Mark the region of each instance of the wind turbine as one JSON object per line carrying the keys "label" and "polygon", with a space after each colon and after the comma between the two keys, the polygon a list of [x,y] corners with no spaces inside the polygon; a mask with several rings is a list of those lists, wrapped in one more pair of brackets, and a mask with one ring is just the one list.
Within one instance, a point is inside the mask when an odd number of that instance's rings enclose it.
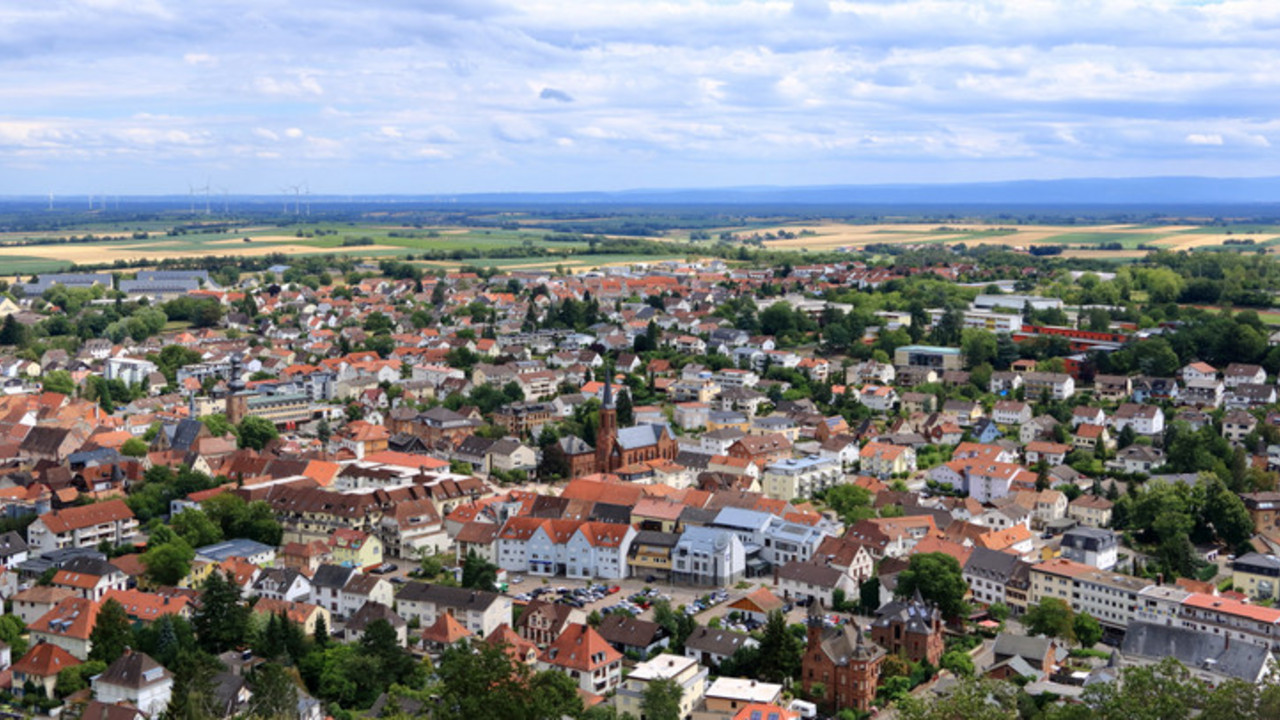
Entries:
{"label": "wind turbine", "polygon": [[224,207],[223,211],[224,215],[229,215],[228,193],[228,189],[224,187],[220,187],[219,190],[222,195]]}
{"label": "wind turbine", "polygon": [[190,181],[188,181],[189,193],[190,208],[190,212],[193,216],[195,213],[195,209],[194,200],[196,188]]}
{"label": "wind turbine", "polygon": [[54,195],[53,191],[49,191],[48,196],[48,210],[53,212],[54,208]]}
{"label": "wind turbine", "polygon": [[287,196],[290,189],[287,185],[280,188],[283,198],[283,202],[282,213],[287,215],[288,211],[288,200]]}
{"label": "wind turbine", "polygon": [[309,218],[310,215],[310,200],[311,192],[309,188],[309,183],[304,182],[303,186],[306,197],[306,213]]}

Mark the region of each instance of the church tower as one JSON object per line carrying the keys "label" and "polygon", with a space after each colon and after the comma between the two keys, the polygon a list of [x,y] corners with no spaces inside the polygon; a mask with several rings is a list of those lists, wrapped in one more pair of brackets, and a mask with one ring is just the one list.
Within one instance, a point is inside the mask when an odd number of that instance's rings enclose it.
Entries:
{"label": "church tower", "polygon": [[613,375],[611,368],[606,366],[604,376],[603,402],[599,417],[599,424],[596,435],[596,458],[597,472],[605,473],[618,469],[612,466],[613,462],[613,452],[617,439],[617,415],[616,404],[611,390]]}
{"label": "church tower", "polygon": [[226,417],[231,424],[238,426],[248,413],[248,396],[245,390],[246,384],[241,377],[242,373],[241,359],[238,354],[232,357],[231,364],[230,377],[227,384],[226,407]]}

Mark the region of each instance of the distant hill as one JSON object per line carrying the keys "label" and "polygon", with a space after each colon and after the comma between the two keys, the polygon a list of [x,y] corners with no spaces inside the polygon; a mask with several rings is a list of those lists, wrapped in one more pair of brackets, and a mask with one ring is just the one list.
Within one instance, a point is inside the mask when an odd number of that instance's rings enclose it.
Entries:
{"label": "distant hill", "polygon": [[480,193],[451,196],[455,201],[464,203],[700,205],[704,204],[925,205],[1235,205],[1280,204],[1280,177],[1254,178],[1156,177],[1149,178],[1033,180],[979,183],[933,184],[837,185],[797,187],[745,187],[706,189],[641,189],[612,192],[515,193]]}

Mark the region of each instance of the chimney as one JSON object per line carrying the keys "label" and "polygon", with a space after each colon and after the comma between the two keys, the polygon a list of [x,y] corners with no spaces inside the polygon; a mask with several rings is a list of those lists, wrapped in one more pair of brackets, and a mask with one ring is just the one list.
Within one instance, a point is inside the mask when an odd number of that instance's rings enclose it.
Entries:
{"label": "chimney", "polygon": [[1164,578],[1163,573],[1158,573],[1156,579],[1156,585],[1159,586],[1163,585]]}

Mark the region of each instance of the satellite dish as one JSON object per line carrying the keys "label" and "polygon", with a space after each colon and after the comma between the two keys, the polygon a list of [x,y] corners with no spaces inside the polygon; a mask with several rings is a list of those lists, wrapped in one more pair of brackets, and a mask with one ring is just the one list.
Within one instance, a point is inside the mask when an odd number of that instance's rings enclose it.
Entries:
{"label": "satellite dish", "polygon": [[716,539],[714,543],[716,550],[724,550],[728,545],[728,539],[725,535],[721,534]]}

